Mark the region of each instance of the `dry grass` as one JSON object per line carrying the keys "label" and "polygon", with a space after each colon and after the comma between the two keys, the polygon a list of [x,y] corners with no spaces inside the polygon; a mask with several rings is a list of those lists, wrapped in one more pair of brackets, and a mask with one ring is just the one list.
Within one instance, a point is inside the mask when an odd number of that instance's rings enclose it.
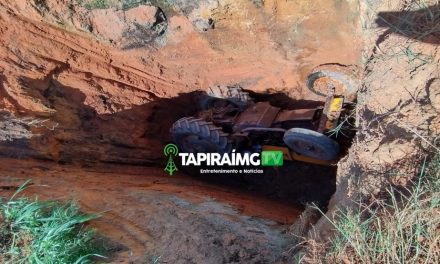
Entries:
{"label": "dry grass", "polygon": [[327,245],[317,243],[309,240],[306,248],[307,254],[299,261],[303,263],[410,263],[440,263],[440,155],[436,155],[428,167],[424,162],[417,182],[409,189],[399,190],[393,187],[388,188],[387,193],[388,198],[381,200],[376,200],[370,204],[359,203],[357,209],[340,209],[335,216],[335,220],[328,219],[335,228],[336,234]]}

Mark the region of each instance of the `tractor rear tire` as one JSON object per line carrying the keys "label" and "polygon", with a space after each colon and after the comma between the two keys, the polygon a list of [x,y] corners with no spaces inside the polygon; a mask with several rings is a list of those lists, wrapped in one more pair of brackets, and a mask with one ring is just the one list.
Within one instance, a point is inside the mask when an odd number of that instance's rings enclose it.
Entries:
{"label": "tractor rear tire", "polygon": [[336,89],[336,95],[340,95],[345,97],[346,101],[351,102],[356,101],[357,93],[360,87],[359,77],[358,77],[357,69],[351,66],[347,66],[336,64],[326,64],[316,67],[309,75],[307,81],[307,88],[314,93],[320,96],[327,96],[328,91],[327,86],[322,84],[317,80],[323,80],[327,84],[332,84]]}
{"label": "tractor rear tire", "polygon": [[299,128],[292,128],[285,132],[283,139],[284,143],[291,149],[297,153],[308,157],[324,161],[328,161],[337,160],[340,150],[339,144],[325,135],[315,131],[307,129]]}
{"label": "tractor rear tire", "polygon": [[198,119],[193,117],[186,117],[180,119],[174,123],[170,131],[175,142],[181,152],[192,153],[227,153],[232,149],[228,139],[228,135],[223,132],[221,128],[217,127],[211,122],[207,122],[202,119]]}

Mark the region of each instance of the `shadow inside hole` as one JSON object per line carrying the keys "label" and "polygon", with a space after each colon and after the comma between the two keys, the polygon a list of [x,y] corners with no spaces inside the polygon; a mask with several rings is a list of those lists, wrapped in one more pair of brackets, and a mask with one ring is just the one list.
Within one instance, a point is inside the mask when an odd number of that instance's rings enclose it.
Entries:
{"label": "shadow inside hole", "polygon": [[[209,183],[252,192],[280,201],[298,206],[302,206],[306,204],[314,203],[325,210],[329,200],[336,190],[336,178],[337,166],[326,166],[296,161],[284,161],[283,167],[269,168],[270,167],[263,168],[264,173],[245,173],[241,174],[215,173],[200,173],[201,169],[254,169],[247,167],[206,167],[190,166],[184,167],[178,164],[180,170],[201,180]],[[258,93],[250,91],[246,91],[255,102],[270,102],[271,105],[285,109],[300,109],[321,107],[325,104],[323,101],[303,100],[294,100],[284,93]],[[349,150],[354,133],[339,141],[343,155]],[[193,116],[197,116],[197,107],[193,114]],[[202,93],[197,96],[204,96],[207,94]],[[337,137],[344,137],[341,134]],[[197,105],[197,98],[195,101]]]}
{"label": "shadow inside hole", "polygon": [[[163,147],[172,140],[169,131],[174,122],[183,117],[196,115],[199,110],[199,100],[207,94],[199,91],[183,93],[171,98],[161,98],[146,94],[151,97],[147,103],[126,109],[113,98],[100,94],[95,104],[85,103],[87,96],[79,89],[63,85],[55,80],[47,80],[41,81],[29,79],[24,81],[32,88],[30,96],[37,98],[55,113],[49,119],[58,125],[56,129],[50,130],[40,127],[30,128],[35,136],[29,139],[14,140],[0,143],[0,157],[10,157],[12,153],[19,154],[19,158],[29,158],[53,160],[61,164],[77,163],[92,166],[97,163],[110,163],[124,165],[159,166],[164,168],[167,160],[163,155]],[[294,161],[286,162],[284,166],[276,169],[266,169],[264,174],[227,175],[229,174],[201,175],[198,179],[215,184],[249,191],[292,204],[302,204],[314,202],[325,207],[336,188],[335,182],[336,168]],[[250,92],[255,101],[269,101],[272,105],[287,109],[312,108],[323,105],[323,101],[295,100],[282,93],[269,94]],[[111,113],[100,114],[96,107],[100,107]],[[190,175],[198,176],[187,169]],[[186,168],[179,167],[180,172]]]}

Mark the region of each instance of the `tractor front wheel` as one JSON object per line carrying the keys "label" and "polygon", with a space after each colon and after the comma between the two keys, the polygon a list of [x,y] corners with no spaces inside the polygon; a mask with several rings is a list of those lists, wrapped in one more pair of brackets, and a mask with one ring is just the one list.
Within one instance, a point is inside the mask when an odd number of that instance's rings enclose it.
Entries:
{"label": "tractor front wheel", "polygon": [[292,128],[285,132],[283,139],[284,143],[291,149],[297,153],[308,157],[320,160],[327,161],[337,160],[340,151],[339,144],[325,135],[315,131],[301,128]]}

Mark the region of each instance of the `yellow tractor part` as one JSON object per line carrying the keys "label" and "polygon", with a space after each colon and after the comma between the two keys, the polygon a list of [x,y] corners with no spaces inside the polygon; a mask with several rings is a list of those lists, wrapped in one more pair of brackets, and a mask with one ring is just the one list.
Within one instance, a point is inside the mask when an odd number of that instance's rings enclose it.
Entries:
{"label": "yellow tractor part", "polygon": [[330,112],[338,112],[342,109],[343,101],[344,103],[344,98],[342,97],[336,97],[338,98],[333,98],[333,99],[330,106]]}
{"label": "yellow tractor part", "polygon": [[329,95],[327,98],[323,111],[323,114],[320,121],[319,126],[317,131],[321,133],[335,129],[337,127],[339,119],[343,106],[344,101],[344,97],[338,96]]}

